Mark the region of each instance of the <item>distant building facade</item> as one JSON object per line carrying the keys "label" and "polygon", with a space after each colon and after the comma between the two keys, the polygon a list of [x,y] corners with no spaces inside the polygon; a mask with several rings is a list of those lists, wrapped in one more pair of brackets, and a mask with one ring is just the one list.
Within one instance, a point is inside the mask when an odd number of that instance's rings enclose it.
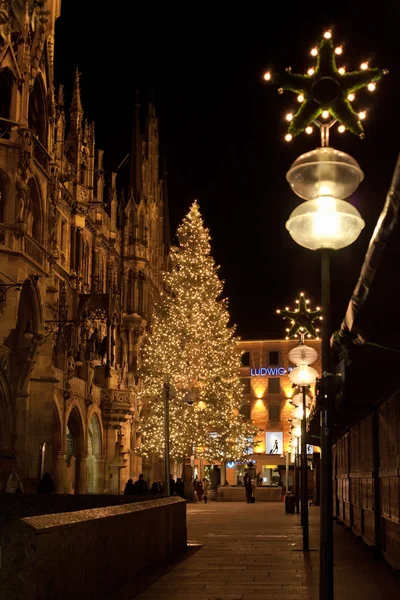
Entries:
{"label": "distant building facade", "polygon": [[[260,434],[255,440],[254,452],[249,455],[249,460],[254,461],[256,470],[260,475],[265,485],[274,484],[279,476],[279,466],[285,466],[285,456],[289,446],[290,434],[290,423],[293,407],[289,402],[294,393],[288,374],[295,365],[291,364],[288,357],[289,351],[296,346],[297,342],[290,340],[267,339],[250,341],[242,340],[239,344],[242,354],[241,380],[244,385],[246,402],[242,408],[242,413],[253,421],[260,430]],[[230,484],[236,484],[243,478],[245,465],[233,465],[228,464],[226,470],[226,478]],[[321,368],[321,342],[317,340],[307,340],[307,344],[315,349],[318,353],[318,360],[312,365],[319,373]]]}
{"label": "distant building facade", "polygon": [[3,482],[14,469],[28,490],[35,489],[40,472],[51,472],[58,493],[119,493],[128,477],[136,477],[144,466],[135,452],[140,436],[138,425],[142,408],[137,399],[138,379],[137,368],[141,345],[151,317],[153,304],[163,286],[162,270],[168,268],[169,228],[165,175],[159,173],[158,123],[153,104],[149,105],[144,137],[140,131],[138,106],[135,110],[129,189],[123,198],[117,194],[117,174],[113,173],[108,183],[103,168],[103,151],[96,148],[94,124],[84,120],[79,76],[76,72],[71,107],[66,115],[62,88],[54,90],[54,31],[62,0],[15,2],[2,0],[0,30],[0,416],[0,478]]}

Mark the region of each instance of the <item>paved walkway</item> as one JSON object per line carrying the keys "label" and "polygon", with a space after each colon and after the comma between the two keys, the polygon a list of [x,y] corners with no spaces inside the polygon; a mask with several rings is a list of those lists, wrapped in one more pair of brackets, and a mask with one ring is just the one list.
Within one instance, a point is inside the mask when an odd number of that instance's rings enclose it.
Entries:
{"label": "paved walkway", "polygon": [[[310,507],[310,552],[305,556],[301,550],[302,532],[297,515],[284,515],[284,503],[261,503],[250,505],[244,503],[222,503],[210,502],[206,505],[202,504],[188,505],[188,539],[190,546],[188,554],[161,568],[137,578],[129,585],[120,590],[115,599],[124,600],[318,600],[318,585],[319,557],[318,546],[319,520],[318,509]],[[400,597],[400,580],[395,578],[387,564],[378,559],[340,525],[335,524],[335,600],[375,600]]]}

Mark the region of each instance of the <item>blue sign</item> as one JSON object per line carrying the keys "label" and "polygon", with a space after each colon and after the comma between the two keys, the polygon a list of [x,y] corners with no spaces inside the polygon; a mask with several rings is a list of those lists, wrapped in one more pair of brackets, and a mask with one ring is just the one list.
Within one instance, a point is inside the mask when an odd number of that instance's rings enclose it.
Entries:
{"label": "blue sign", "polygon": [[288,367],[287,371],[284,367],[261,367],[263,368],[256,369],[252,368],[250,369],[251,375],[252,376],[282,376],[292,371],[293,369],[292,367]]}
{"label": "blue sign", "polygon": [[226,465],[227,468],[234,468],[236,465],[236,463],[234,462],[228,462]]}

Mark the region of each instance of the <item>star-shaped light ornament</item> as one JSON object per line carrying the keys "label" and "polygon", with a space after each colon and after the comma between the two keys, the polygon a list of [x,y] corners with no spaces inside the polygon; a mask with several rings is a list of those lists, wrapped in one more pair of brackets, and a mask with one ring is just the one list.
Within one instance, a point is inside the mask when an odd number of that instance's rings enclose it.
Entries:
{"label": "star-shaped light ornament", "polygon": [[281,315],[284,319],[288,319],[291,323],[291,327],[286,329],[287,334],[286,339],[301,337],[303,340],[305,337],[319,339],[319,329],[314,324],[315,321],[322,320],[322,311],[318,306],[316,310],[313,310],[308,307],[309,301],[305,298],[304,293],[301,293],[298,300],[296,300],[297,308],[291,311],[288,306],[283,310],[278,309],[276,312]]}
{"label": "star-shaped light ornament", "polygon": [[351,104],[355,98],[355,92],[367,87],[370,92],[375,90],[376,84],[389,70],[376,68],[370,68],[367,62],[362,63],[359,71],[346,72],[344,67],[336,67],[336,57],[342,55],[343,50],[341,46],[335,48],[332,39],[332,32],[326,31],[318,48],[313,48],[310,54],[316,58],[316,66],[308,70],[307,74],[293,74],[289,67],[284,74],[278,74],[268,71],[263,78],[279,86],[278,92],[282,93],[287,90],[295,93],[300,104],[297,112],[287,114],[286,119],[290,124],[285,138],[288,142],[295,136],[304,131],[309,134],[313,131],[312,124],[319,126],[329,123],[339,122],[338,132],[342,133],[347,130],[356,135],[364,138],[364,130],[361,122],[366,116],[366,110],[356,113]]}

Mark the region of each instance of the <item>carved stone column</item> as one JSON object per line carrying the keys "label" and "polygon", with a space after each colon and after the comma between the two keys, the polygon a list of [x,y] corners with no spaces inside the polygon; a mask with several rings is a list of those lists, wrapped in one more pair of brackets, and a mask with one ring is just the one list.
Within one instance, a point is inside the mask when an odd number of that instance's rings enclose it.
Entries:
{"label": "carved stone column", "polygon": [[67,466],[64,451],[60,451],[53,459],[53,473],[56,493],[62,494],[66,493],[67,483]]}
{"label": "carved stone column", "polygon": [[87,488],[86,490],[87,474],[87,455],[81,455],[76,458],[76,465],[75,488],[75,494],[86,494]]}

